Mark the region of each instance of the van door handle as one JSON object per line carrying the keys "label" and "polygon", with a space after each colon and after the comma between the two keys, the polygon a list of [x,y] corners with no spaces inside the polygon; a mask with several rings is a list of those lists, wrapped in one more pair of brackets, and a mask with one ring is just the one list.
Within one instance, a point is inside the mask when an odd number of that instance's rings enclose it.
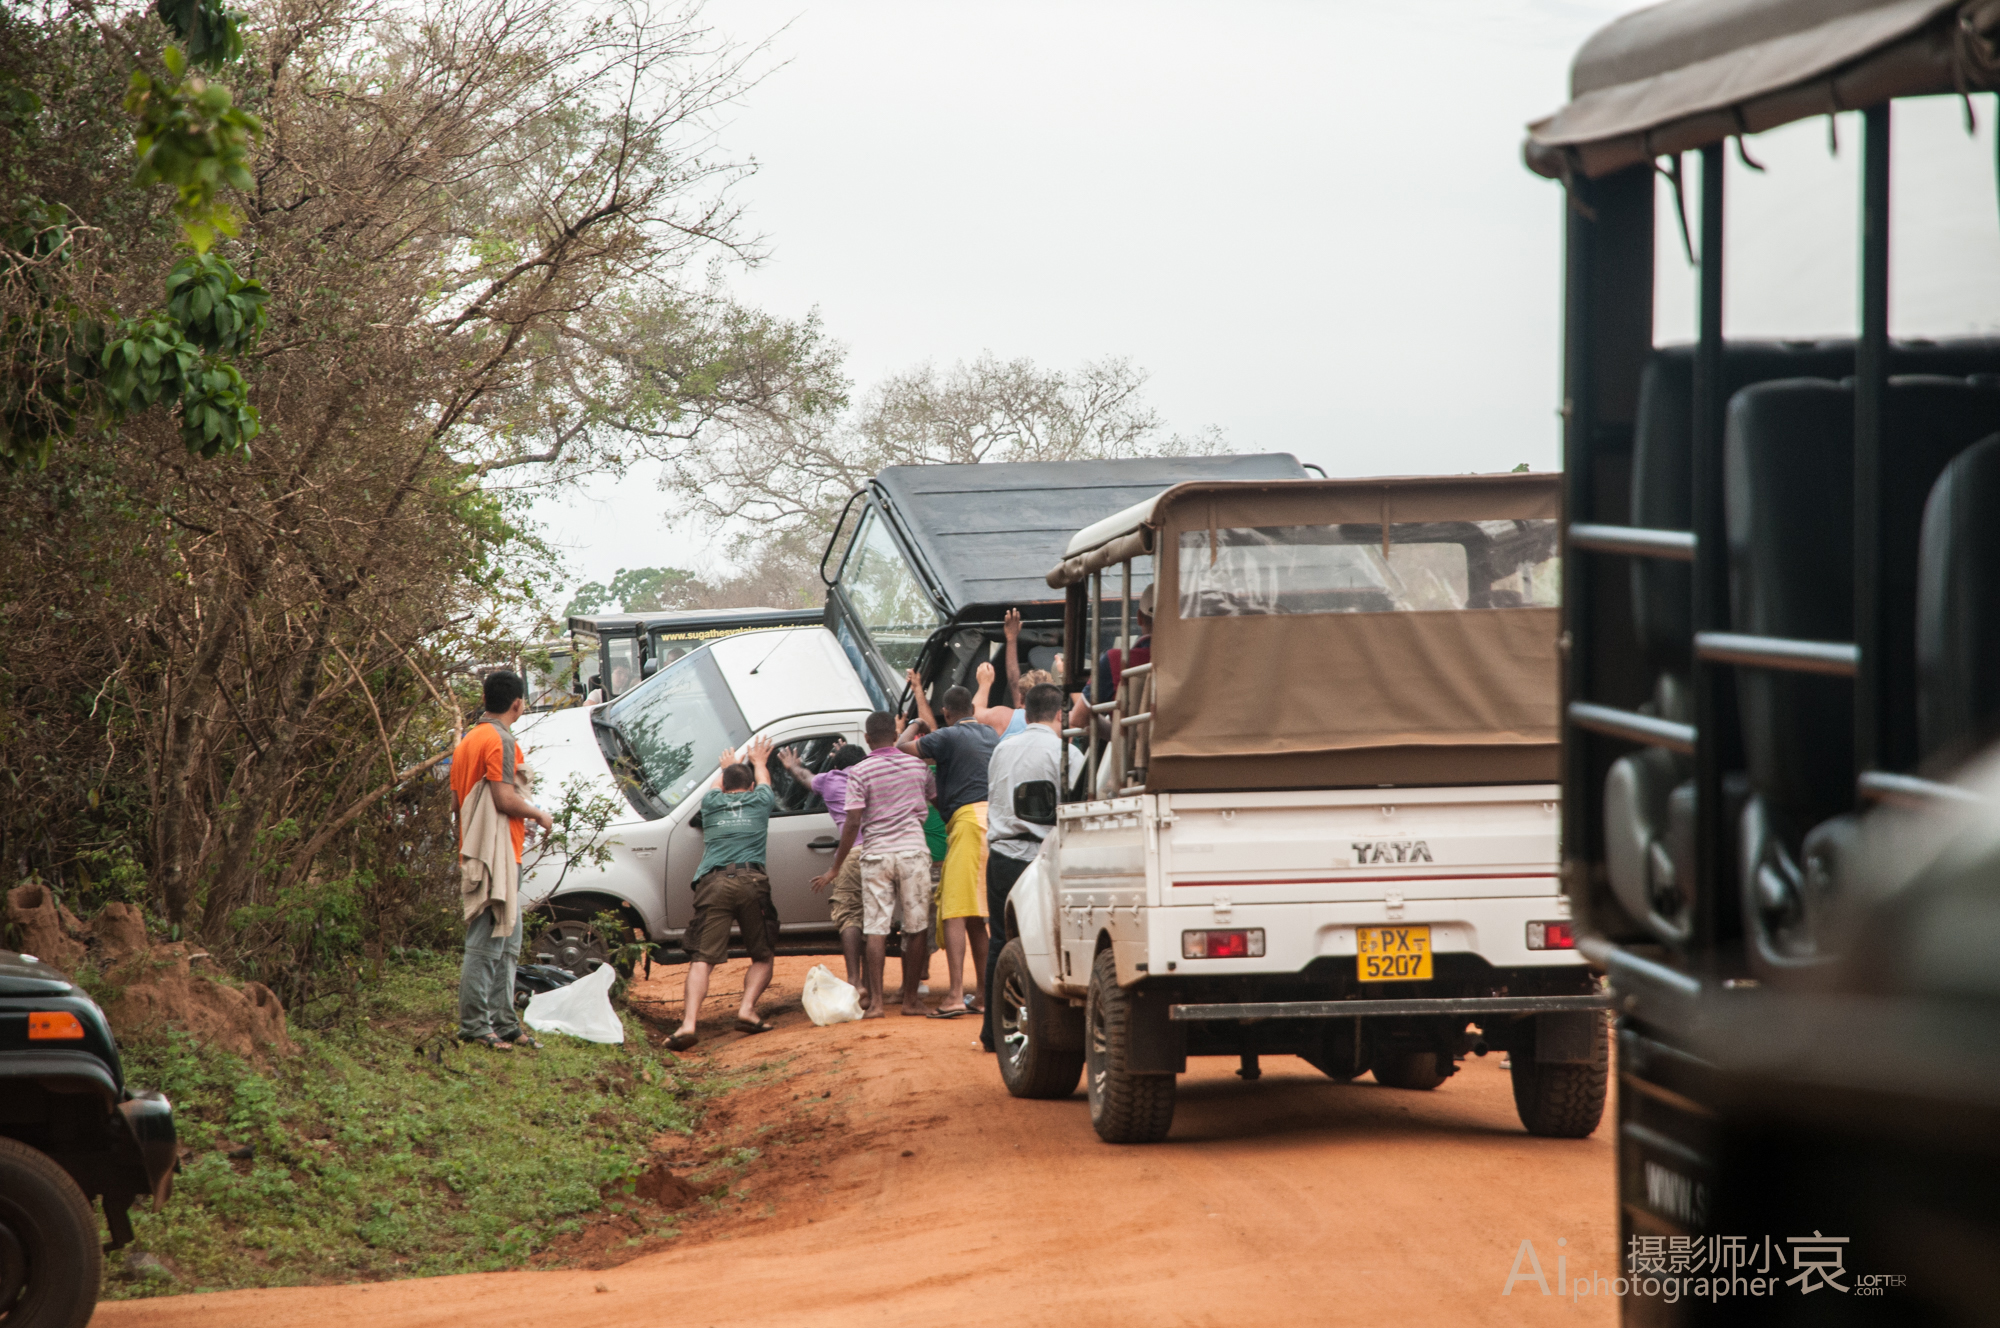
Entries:
{"label": "van door handle", "polygon": [[821,852],[829,852],[838,849],[839,839],[832,837],[822,837],[809,842],[807,846],[811,850]]}

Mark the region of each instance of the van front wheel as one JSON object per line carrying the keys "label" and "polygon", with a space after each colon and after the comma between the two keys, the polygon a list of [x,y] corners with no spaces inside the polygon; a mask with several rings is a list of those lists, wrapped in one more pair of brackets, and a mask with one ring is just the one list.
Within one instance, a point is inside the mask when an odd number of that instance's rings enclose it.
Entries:
{"label": "van front wheel", "polygon": [[1139,1074],[1129,1070],[1134,1014],[1130,992],[1117,983],[1115,959],[1109,948],[1099,951],[1092,966],[1086,1006],[1086,1065],[1091,1121],[1102,1140],[1113,1143],[1151,1143],[1165,1139],[1172,1125],[1177,1082],[1174,1074]]}

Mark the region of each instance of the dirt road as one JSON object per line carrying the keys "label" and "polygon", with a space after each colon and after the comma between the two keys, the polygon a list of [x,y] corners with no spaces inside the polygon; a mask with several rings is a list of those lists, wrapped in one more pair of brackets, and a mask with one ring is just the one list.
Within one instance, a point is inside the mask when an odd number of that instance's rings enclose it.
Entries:
{"label": "dirt road", "polygon": [[[714,1325],[794,1326],[1030,1322],[1072,1325],[1611,1324],[1616,1310],[1610,1298],[1557,1299],[1558,1271],[1614,1273],[1617,1263],[1611,1119],[1586,1141],[1538,1140],[1520,1132],[1499,1054],[1473,1060],[1434,1093],[1332,1083],[1297,1059],[1269,1058],[1260,1082],[1237,1080],[1233,1062],[1196,1061],[1183,1081],[1171,1140],[1153,1147],[1110,1148],[1091,1133],[1084,1101],[1024,1102],[1006,1096],[972,1022],[901,1018],[815,1029],[797,1007],[806,960],[780,960],[778,1032],[747,1039],[723,1034],[743,963],[721,973],[704,1021],[704,1053],[733,1066],[780,1063],[712,1113],[711,1126],[760,1148],[727,1212],[697,1221],[671,1243],[604,1271],[519,1272],[343,1287],[241,1292],[105,1304],[94,1322],[104,1328],[376,1328]],[[1552,1295],[1525,1279],[1501,1296],[1525,1240],[1532,1241]],[[637,995],[676,998],[678,970]]]}

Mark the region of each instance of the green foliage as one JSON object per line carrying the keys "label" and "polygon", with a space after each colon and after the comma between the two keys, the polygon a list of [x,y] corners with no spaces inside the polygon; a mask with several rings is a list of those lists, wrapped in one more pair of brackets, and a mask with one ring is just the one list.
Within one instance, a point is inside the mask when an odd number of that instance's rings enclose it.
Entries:
{"label": "green foliage", "polygon": [[[449,1044],[442,1033],[456,1003],[456,961],[436,955],[395,962],[342,1026],[320,1033],[294,1029],[302,1053],[263,1071],[183,1035],[124,1048],[128,1080],[164,1091],[175,1104],[181,1142],[191,1155],[164,1210],[134,1206],[138,1248],[163,1259],[180,1278],[106,1284],[108,1299],[202,1290],[436,1275],[517,1267],[557,1235],[574,1230],[641,1168],[650,1141],[661,1132],[690,1132],[703,1099],[726,1085],[657,1060],[629,1015],[625,1047],[604,1047],[549,1035],[544,1050],[503,1055]],[[661,1234],[673,1231],[674,1217],[644,1208],[642,1220]],[[411,1051],[420,1041],[437,1059]]]}
{"label": "green foliage", "polygon": [[564,612],[564,616],[593,614],[604,611],[610,604],[619,604],[623,612],[650,612],[689,607],[690,592],[698,591],[703,585],[694,573],[674,568],[619,568],[608,585],[592,582],[579,585]]}
{"label": "green foliage", "polygon": [[225,188],[249,190],[254,182],[248,168],[250,145],[263,135],[260,120],[235,106],[229,88],[187,72],[187,56],[171,45],[162,52],[162,60],[172,80],[158,78],[143,68],[132,71],[124,109],[136,120],[135,151],[139,161],[134,182],[141,186],[164,183],[177,189],[176,211],[189,244],[199,253],[206,252],[218,235],[236,235],[239,219],[220,193]]}
{"label": "green foliage", "polygon": [[168,315],[179,325],[186,338],[204,350],[233,356],[248,350],[266,324],[267,292],[259,282],[242,279],[227,262],[209,252],[195,254],[176,265],[166,278]]}
{"label": "green foliage", "polygon": [[240,30],[240,15],[211,0],[155,0],[155,12],[174,35],[186,44],[188,58],[197,65],[215,69],[241,56],[244,48]]}
{"label": "green foliage", "polygon": [[578,867],[587,871],[601,869],[610,861],[611,848],[617,841],[607,834],[610,823],[625,812],[625,803],[608,795],[592,792],[591,782],[574,774],[560,788],[553,806],[545,805],[554,824],[550,832],[538,836],[533,849],[522,865],[523,875],[559,862],[561,869],[545,891],[550,895],[562,885],[570,870]]}

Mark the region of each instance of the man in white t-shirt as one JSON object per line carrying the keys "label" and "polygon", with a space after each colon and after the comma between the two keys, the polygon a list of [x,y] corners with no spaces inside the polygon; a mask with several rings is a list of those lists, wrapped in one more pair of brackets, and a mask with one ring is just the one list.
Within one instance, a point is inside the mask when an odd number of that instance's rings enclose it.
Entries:
{"label": "man in white t-shirt", "polygon": [[1006,908],[1009,891],[1037,855],[1050,827],[1022,820],[1015,814],[1014,794],[1021,785],[1045,780],[1059,789],[1063,741],[1060,734],[1063,692],[1053,684],[1039,684],[1027,690],[1022,709],[1026,725],[1021,733],[1003,740],[994,750],[988,767],[987,904],[991,932],[984,985],[985,1007],[981,1041],[987,1051],[995,1050],[995,1008],[1000,996],[994,987],[999,953],[1010,938]]}

